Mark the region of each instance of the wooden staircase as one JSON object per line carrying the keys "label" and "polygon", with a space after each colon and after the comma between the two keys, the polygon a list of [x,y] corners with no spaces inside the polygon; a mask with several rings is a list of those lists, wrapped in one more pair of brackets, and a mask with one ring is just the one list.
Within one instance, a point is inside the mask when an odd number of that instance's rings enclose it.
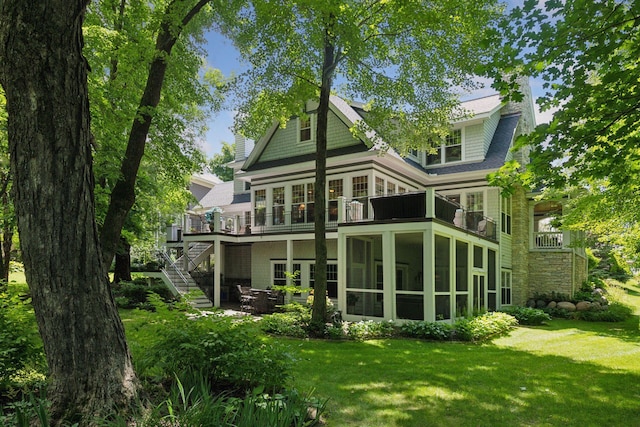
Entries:
{"label": "wooden staircase", "polygon": [[[195,281],[185,267],[185,254],[174,261],[165,253],[160,253],[160,255],[165,262],[165,266],[161,269],[165,283],[177,294],[186,297],[191,291],[200,291],[200,289]],[[188,265],[193,269],[206,256],[210,254],[213,248],[211,244],[197,242],[190,246],[186,256],[188,260]],[[203,292],[197,292],[195,296],[188,296],[191,305],[195,308],[209,308],[214,305]]]}

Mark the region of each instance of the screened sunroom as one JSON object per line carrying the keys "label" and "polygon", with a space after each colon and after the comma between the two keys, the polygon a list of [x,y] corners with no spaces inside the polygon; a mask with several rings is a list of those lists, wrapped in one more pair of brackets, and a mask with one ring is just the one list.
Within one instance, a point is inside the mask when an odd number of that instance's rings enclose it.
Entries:
{"label": "screened sunroom", "polygon": [[499,245],[495,240],[474,234],[434,218],[422,218],[414,221],[388,221],[363,223],[340,227],[338,235],[339,264],[339,307],[345,320],[392,320],[400,322],[408,320],[451,321],[475,311],[497,309],[500,305],[499,297],[498,257]]}

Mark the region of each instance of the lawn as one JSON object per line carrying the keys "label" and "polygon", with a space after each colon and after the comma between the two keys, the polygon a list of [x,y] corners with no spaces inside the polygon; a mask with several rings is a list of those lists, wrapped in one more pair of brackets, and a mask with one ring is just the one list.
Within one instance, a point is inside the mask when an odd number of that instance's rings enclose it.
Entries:
{"label": "lawn", "polygon": [[[316,396],[329,399],[326,418],[328,426],[559,426],[640,426],[640,338],[637,315],[625,323],[594,323],[554,319],[548,326],[518,328],[507,336],[495,340],[490,344],[435,343],[412,340],[393,339],[364,342],[347,342],[285,340],[299,360],[295,366],[296,387],[302,390],[315,389]],[[640,307],[640,292],[632,296],[636,307]]]}

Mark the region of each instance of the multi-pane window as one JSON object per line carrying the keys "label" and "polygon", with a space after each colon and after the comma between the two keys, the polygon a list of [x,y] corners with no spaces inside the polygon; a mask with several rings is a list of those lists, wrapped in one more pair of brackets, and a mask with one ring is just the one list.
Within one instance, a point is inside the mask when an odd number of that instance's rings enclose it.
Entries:
{"label": "multi-pane window", "polygon": [[445,137],[443,141],[439,144],[434,143],[433,147],[435,151],[427,156],[427,165],[435,165],[445,163],[460,161],[462,160],[462,129],[451,130],[451,133]]}
{"label": "multi-pane window", "polygon": [[254,193],[254,209],[255,225],[260,226],[265,225],[266,207],[266,190],[262,189],[263,190],[256,190]]}
{"label": "multi-pane window", "polygon": [[445,147],[444,152],[445,158],[445,162],[451,162],[458,161],[462,160],[462,133],[460,129],[458,129],[451,132],[445,139]]}
{"label": "multi-pane window", "polygon": [[292,185],[292,198],[291,215],[291,219],[292,223],[300,223],[305,221],[305,186],[304,184]]}
{"label": "multi-pane window", "polygon": [[396,193],[396,187],[395,183],[394,183],[387,181],[386,188],[386,194],[388,195],[392,195]]}
{"label": "multi-pane window", "polygon": [[398,186],[398,194],[401,194],[406,192],[406,188],[401,186]]}
{"label": "multi-pane window", "polygon": [[512,305],[512,272],[507,270],[502,270],[501,275],[501,305]]}
{"label": "multi-pane window", "polygon": [[[327,264],[327,268],[326,272],[327,276],[327,296],[330,298],[338,298],[338,269],[337,264]],[[314,289],[315,281],[315,264],[310,264],[310,275],[309,286]]]}
{"label": "multi-pane window", "polygon": [[385,193],[385,183],[383,178],[377,177],[375,179],[375,195],[379,196],[380,195],[384,195]]}
{"label": "multi-pane window", "polygon": [[473,230],[477,230],[480,223],[484,219],[483,200],[483,192],[473,192],[471,193],[467,193],[466,198],[466,203],[467,215],[466,222],[467,228]]}
{"label": "multi-pane window", "polygon": [[285,214],[284,216],[285,208],[285,187],[277,187],[273,189],[272,200],[272,221],[273,225],[280,225],[285,223]]}
{"label": "multi-pane window", "polygon": [[311,122],[311,118],[309,115],[308,117],[299,119],[299,141],[302,142],[309,141],[312,139],[311,136],[312,129]]}
{"label": "multi-pane window", "polygon": [[511,234],[512,202],[511,197],[502,197],[501,214],[501,228],[502,232],[507,234]]}
{"label": "multi-pane window", "polygon": [[[280,286],[287,285],[287,274],[286,263],[282,262],[273,263],[272,277],[272,281],[273,285]],[[295,271],[290,272],[293,276],[292,285],[300,287],[301,285],[300,273],[301,269],[301,264],[293,264],[293,270]]]}
{"label": "multi-pane window", "polygon": [[314,200],[313,183],[309,183],[307,184],[298,184],[292,186],[292,194],[291,217],[292,223],[314,222]]}
{"label": "multi-pane window", "polygon": [[329,221],[338,221],[338,197],[343,196],[343,179],[337,179],[335,180],[329,180],[328,186],[329,190],[328,199],[328,205],[329,211],[328,213]]}
{"label": "multi-pane window", "polygon": [[350,213],[350,217],[355,220],[360,220],[368,217],[368,176],[364,176],[354,177],[352,180],[352,194],[354,201],[349,205]]}

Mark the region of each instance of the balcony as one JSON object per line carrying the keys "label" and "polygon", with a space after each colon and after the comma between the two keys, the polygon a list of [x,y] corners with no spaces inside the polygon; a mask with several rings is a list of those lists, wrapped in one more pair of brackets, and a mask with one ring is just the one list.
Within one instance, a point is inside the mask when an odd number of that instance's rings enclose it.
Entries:
{"label": "balcony", "polygon": [[[327,231],[336,231],[339,224],[351,224],[369,222],[398,222],[434,218],[452,225],[462,230],[495,240],[497,228],[495,221],[477,212],[469,212],[460,205],[430,190],[422,192],[416,192],[379,196],[362,197],[351,200],[341,197],[329,201],[329,207],[325,212]],[[227,215],[216,211],[211,225],[206,223],[200,233],[222,233],[236,236],[281,233],[313,232],[315,215],[313,208],[303,207],[286,212],[283,205],[270,208],[270,213],[265,209],[256,209],[251,217],[248,213],[241,215]]]}

